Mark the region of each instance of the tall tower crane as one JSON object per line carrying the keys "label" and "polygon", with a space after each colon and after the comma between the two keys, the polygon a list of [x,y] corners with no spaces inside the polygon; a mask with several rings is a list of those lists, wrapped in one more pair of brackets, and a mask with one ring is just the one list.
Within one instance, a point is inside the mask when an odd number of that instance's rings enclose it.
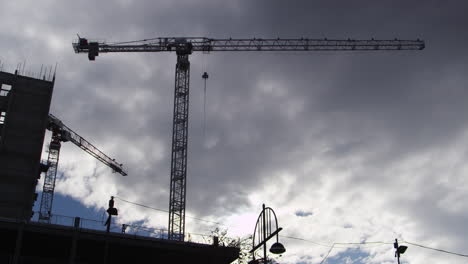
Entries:
{"label": "tall tower crane", "polygon": [[172,147],[169,212],[169,223],[168,227],[169,239],[184,240],[185,224],[186,182],[187,158],[189,87],[190,68],[189,55],[194,52],[243,51],[368,51],[391,50],[397,51],[402,50],[422,50],[425,46],[424,41],[419,40],[356,40],[352,39],[342,40],[300,38],[296,39],[263,39],[259,38],[247,39],[217,39],[202,37],[167,37],[147,39],[135,41],[110,43],[93,41],[78,36],[78,41],[73,44],[74,52],[79,53],[87,53],[89,60],[94,60],[100,53],[121,52],[176,52],[177,58],[175,80]]}
{"label": "tall tower crane", "polygon": [[112,169],[113,171],[118,173],[123,176],[127,176],[127,172],[123,169],[123,165],[118,163],[109,157],[86,140],[62,123],[58,118],[51,114],[49,114],[49,122],[47,127],[52,133],[52,138],[49,147],[47,164],[45,164],[46,169],[42,195],[39,214],[39,221],[42,222],[49,223],[50,221],[57,171],[61,146],[61,142],[71,142]]}

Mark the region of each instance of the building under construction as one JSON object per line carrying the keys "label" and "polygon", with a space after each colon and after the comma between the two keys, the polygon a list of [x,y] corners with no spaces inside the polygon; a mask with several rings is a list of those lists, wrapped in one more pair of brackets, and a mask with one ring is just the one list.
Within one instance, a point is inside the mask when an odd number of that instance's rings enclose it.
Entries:
{"label": "building under construction", "polygon": [[[1,238],[0,263],[26,264],[61,263],[91,264],[98,263],[230,263],[239,257],[239,248],[220,246],[216,238],[207,243],[199,243],[169,240],[167,233],[156,236],[125,232],[125,225],[119,230],[106,231],[83,224],[83,220],[78,217],[70,217],[67,224],[51,221],[50,210],[47,218],[43,218],[41,222],[31,221],[34,203],[37,199],[36,186],[42,172],[50,171],[50,164],[41,164],[41,155],[46,129],[52,130],[53,137],[59,135],[61,141],[70,141],[112,168],[116,172],[122,173],[121,164],[114,164],[114,161],[55,119],[49,113],[55,77],[38,79],[21,75],[17,72],[13,73],[0,72],[0,222],[0,234]],[[97,224],[102,228],[102,222]]]}
{"label": "building under construction", "polygon": [[32,206],[37,197],[35,190],[41,171],[40,160],[48,118],[54,84],[54,80],[42,80],[4,72],[0,72],[0,188],[0,217],[19,219],[27,221],[32,217]]}

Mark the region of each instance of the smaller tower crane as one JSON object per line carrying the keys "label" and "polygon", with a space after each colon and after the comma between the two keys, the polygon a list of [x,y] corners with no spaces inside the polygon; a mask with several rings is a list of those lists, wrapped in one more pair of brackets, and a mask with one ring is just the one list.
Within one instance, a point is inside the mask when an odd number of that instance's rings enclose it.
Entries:
{"label": "smaller tower crane", "polygon": [[109,157],[75,132],[62,123],[58,118],[51,114],[49,114],[49,122],[47,127],[52,133],[52,138],[49,147],[47,163],[45,165],[46,169],[42,195],[39,214],[39,221],[41,222],[50,223],[51,213],[58,165],[61,146],[61,143],[70,141],[82,149],[89,154],[109,167],[115,172],[120,174],[123,176],[128,176],[122,165]]}

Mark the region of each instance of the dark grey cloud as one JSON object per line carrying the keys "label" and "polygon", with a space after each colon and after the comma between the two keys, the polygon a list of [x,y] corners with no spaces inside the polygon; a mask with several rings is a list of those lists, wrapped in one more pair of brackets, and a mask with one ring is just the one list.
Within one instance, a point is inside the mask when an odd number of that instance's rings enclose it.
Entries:
{"label": "dark grey cloud", "polygon": [[[222,218],[255,207],[257,200],[278,203],[277,207],[307,208],[319,222],[325,215],[329,224],[336,223],[338,235],[349,232],[349,239],[356,237],[359,230],[372,238],[371,226],[379,225],[373,217],[382,215],[382,226],[398,215],[418,227],[411,231],[415,236],[430,230],[430,234],[462,243],[466,236],[462,224],[467,216],[455,201],[466,197],[462,194],[466,184],[460,179],[466,170],[461,160],[468,154],[458,148],[467,142],[467,46],[468,38],[465,32],[467,4],[463,1],[429,1],[424,3],[403,1],[322,1],[301,1],[293,3],[285,1],[233,1],[228,3],[216,1],[123,1],[54,1],[44,4],[25,2],[7,4],[0,12],[5,21],[0,27],[2,53],[0,59],[9,63],[9,68],[26,59],[30,68],[39,70],[41,64],[59,64],[52,111],[68,125],[109,154],[125,164],[131,175],[125,178],[104,176],[122,193],[157,208],[166,208],[168,203],[169,169],[175,54],[101,54],[95,62],[88,62],[86,55],[74,54],[70,44],[76,33],[84,37],[121,41],[163,36],[252,37],[382,38],[424,39],[428,47],[422,51],[355,53],[217,53],[192,55],[189,154],[187,209],[195,216]],[[84,154],[70,148],[61,160],[67,173],[80,176],[74,169]],[[206,132],[203,135],[203,82],[200,75],[205,71],[209,72],[207,101]],[[277,198],[268,188],[286,182],[291,186],[277,186],[282,196]],[[318,259],[305,256],[301,260],[307,264]],[[327,227],[316,237],[326,239]],[[430,235],[417,237],[431,240]],[[446,179],[442,189],[440,179]],[[288,222],[293,232],[295,224]],[[103,174],[106,170],[97,164]]]}

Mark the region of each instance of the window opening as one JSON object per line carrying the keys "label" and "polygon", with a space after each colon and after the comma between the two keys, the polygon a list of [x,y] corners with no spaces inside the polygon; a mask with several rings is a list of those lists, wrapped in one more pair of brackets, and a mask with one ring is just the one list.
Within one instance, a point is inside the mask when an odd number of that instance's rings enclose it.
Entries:
{"label": "window opening", "polygon": [[11,91],[11,85],[3,84],[1,84],[0,95],[1,96],[7,96],[10,91]]}
{"label": "window opening", "polygon": [[0,114],[0,125],[4,124],[5,122],[6,112],[3,112],[3,110]]}

